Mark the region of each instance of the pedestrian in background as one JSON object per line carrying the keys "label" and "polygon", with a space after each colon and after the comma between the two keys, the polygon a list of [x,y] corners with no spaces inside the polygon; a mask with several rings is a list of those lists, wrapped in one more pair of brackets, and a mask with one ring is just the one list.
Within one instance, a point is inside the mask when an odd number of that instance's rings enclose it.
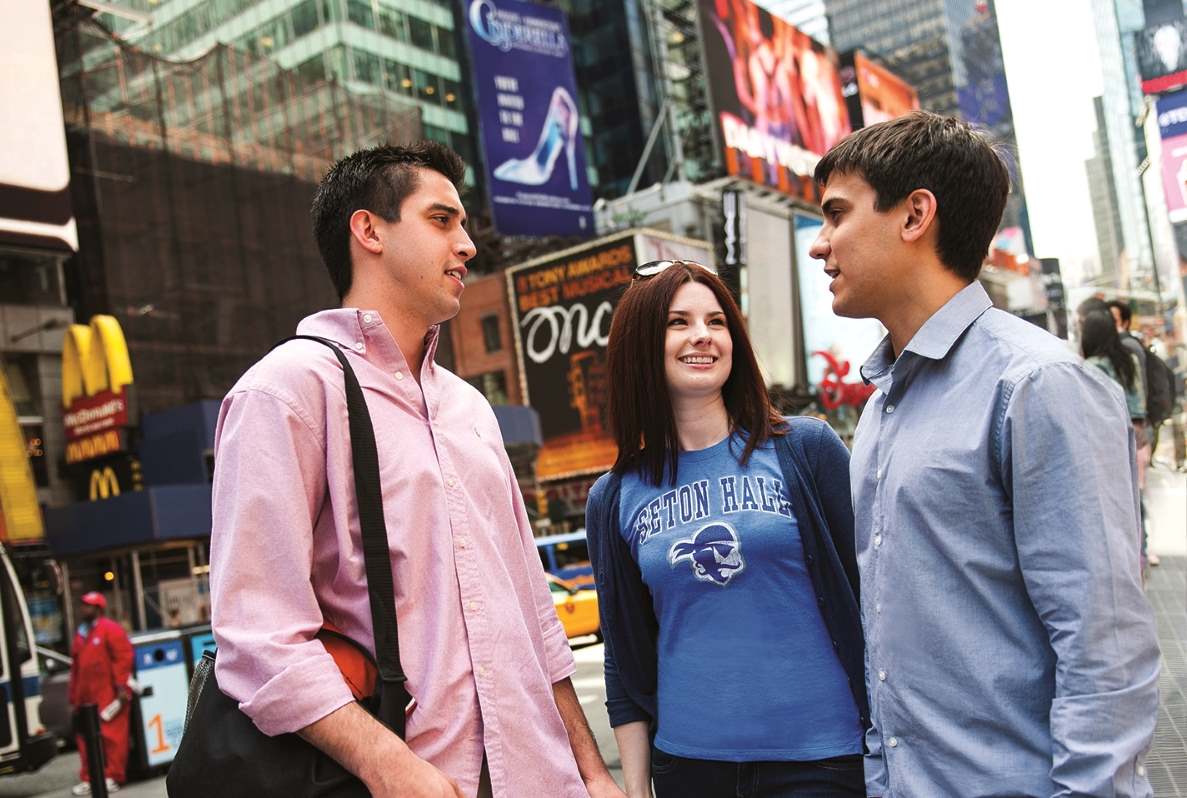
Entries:
{"label": "pedestrian in background", "polygon": [[603,763],[570,679],[576,665],[550,595],[519,488],[492,409],[480,392],[433,361],[442,323],[458,314],[468,262],[475,254],[458,192],[466,167],[456,152],[432,141],[408,146],[378,146],[353,153],[334,165],[321,182],[313,203],[314,234],[342,305],[302,319],[296,332],[334,341],[351,360],[373,421],[398,620],[400,658],[412,698],[404,741],[362,708],[318,635],[328,627],[373,652],[375,648],[359,521],[342,368],[332,352],[315,341],[292,341],[276,348],[246,373],[223,400],[216,431],[210,576],[217,684],[266,735],[297,733],[355,774],[376,798],[611,798],[622,795]]}
{"label": "pedestrian in background", "polygon": [[663,261],[642,265],[615,310],[608,342],[611,424],[619,448],[615,467],[591,488],[587,510],[587,530],[604,634],[607,705],[630,798],[650,797],[652,780],[658,798],[717,798],[741,793],[759,798],[802,796],[864,796],[862,740],[867,714],[846,448],[825,422],[806,418],[783,419],[773,410],[739,310],[724,282],[704,267],[693,262]]}
{"label": "pedestrian in background", "polygon": [[1152,794],[1142,764],[1156,725],[1159,654],[1153,616],[1138,579],[1138,494],[1131,466],[1135,443],[1124,398],[1108,378],[1043,329],[995,308],[977,278],[1008,197],[1010,172],[987,136],[957,119],[918,112],[860,129],[829,151],[816,167],[825,222],[810,252],[824,262],[837,315],[878,319],[889,333],[860,370],[876,388],[856,428],[851,466],[872,720],[866,774],[869,797],[1080,796],[1146,798]]}
{"label": "pedestrian in background", "polygon": [[[100,592],[87,592],[81,598],[80,615],[82,619],[73,641],[69,701],[76,714],[82,706],[94,704],[100,712],[100,729],[105,762],[105,781],[108,792],[117,791],[126,780],[126,767],[129,749],[129,726],[132,692],[129,686],[133,664],[133,650],[126,631],[120,624],[106,617],[107,600]],[[91,794],[86,739],[77,733],[76,741],[81,761],[80,781],[70,792],[75,796]]]}
{"label": "pedestrian in background", "polygon": [[[1129,414],[1135,430],[1135,436],[1146,428],[1146,399],[1141,372],[1142,367],[1139,358],[1122,343],[1122,337],[1116,330],[1112,317],[1099,310],[1092,310],[1080,317],[1080,338],[1081,352],[1087,362],[1099,368],[1121,387],[1124,393]],[[1144,485],[1144,463],[1139,462],[1139,487]]]}
{"label": "pedestrian in background", "polygon": [[[1157,566],[1160,558],[1148,552],[1148,534],[1145,495],[1147,473],[1152,457],[1153,445],[1148,415],[1148,373],[1145,349],[1137,338],[1128,332],[1130,313],[1128,306],[1116,300],[1107,302],[1097,297],[1088,297],[1077,308],[1077,322],[1082,337],[1085,320],[1092,318],[1093,351],[1103,352],[1103,348],[1112,345],[1112,340],[1103,329],[1099,319],[1102,314],[1107,314],[1117,336],[1119,346],[1138,364],[1129,387],[1123,384],[1135,437],[1135,457],[1141,526],[1140,539],[1140,561],[1143,578],[1148,570],[1147,565]],[[1116,382],[1118,378],[1105,367]],[[1100,360],[1095,364],[1102,367]]]}

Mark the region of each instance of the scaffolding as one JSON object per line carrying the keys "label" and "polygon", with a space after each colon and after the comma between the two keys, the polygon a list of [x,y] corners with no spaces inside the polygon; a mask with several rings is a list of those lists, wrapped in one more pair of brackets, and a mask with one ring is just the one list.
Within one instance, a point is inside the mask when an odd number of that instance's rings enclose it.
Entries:
{"label": "scaffolding", "polygon": [[205,398],[220,398],[246,368],[280,338],[291,334],[298,319],[337,301],[310,230],[309,207],[317,182],[335,160],[357,149],[383,142],[405,143],[422,137],[420,108],[387,91],[359,94],[336,82],[307,77],[262,58],[220,44],[192,62],[172,62],[138,49],[102,26],[90,11],[73,2],[55,3],[55,31],[72,176],[72,197],[80,230],[80,251],[66,266],[72,303],[81,317],[107,312],[120,319],[129,343],[142,408],[150,411]]}

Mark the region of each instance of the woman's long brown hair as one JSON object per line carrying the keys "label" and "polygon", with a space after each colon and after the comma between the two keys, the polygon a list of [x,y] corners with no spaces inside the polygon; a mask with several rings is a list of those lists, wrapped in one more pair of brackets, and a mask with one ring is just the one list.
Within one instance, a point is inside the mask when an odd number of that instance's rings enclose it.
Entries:
{"label": "woman's long brown hair", "polygon": [[695,281],[711,289],[725,315],[733,346],[732,369],[721,391],[732,431],[744,430],[748,436],[740,462],[745,465],[756,447],[783,433],[784,421],[772,406],[738,307],[724,281],[703,266],[690,262],[678,262],[652,278],[635,280],[621,297],[613,317],[608,342],[609,418],[619,451],[613,469],[618,475],[635,468],[650,484],[661,485],[666,469],[671,481],[675,483],[680,447],[666,379],[665,344],[669,308],[679,287]]}

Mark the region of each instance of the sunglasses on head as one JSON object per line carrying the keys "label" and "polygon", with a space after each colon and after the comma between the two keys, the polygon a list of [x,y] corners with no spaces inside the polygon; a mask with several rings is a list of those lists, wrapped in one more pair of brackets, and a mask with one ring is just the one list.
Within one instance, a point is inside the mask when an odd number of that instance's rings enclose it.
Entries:
{"label": "sunglasses on head", "polygon": [[638,266],[634,271],[632,279],[636,280],[650,278],[677,264],[686,264],[701,267],[714,274],[717,273],[715,268],[694,261],[678,260],[657,260],[648,262]]}

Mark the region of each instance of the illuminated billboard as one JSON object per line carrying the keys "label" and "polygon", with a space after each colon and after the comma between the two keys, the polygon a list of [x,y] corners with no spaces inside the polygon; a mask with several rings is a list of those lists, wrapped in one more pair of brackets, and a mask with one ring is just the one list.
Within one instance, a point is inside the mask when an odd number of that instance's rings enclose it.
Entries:
{"label": "illuminated billboard", "polygon": [[1153,25],[1135,34],[1139,69],[1144,93],[1155,94],[1172,90],[1187,84],[1187,22],[1181,17]]}
{"label": "illuminated billboard", "polygon": [[834,52],[776,16],[746,0],[698,0],[700,28],[716,136],[728,174],[743,177],[815,203],[819,196],[812,174],[818,159],[852,130],[842,90],[838,60]]}
{"label": "illuminated billboard", "polygon": [[608,397],[606,348],[613,311],[637,264],[656,259],[686,259],[713,265],[711,244],[648,230],[625,232],[519,265],[505,271],[524,403],[538,411],[543,442],[536,464],[537,479],[548,480],[605,472],[614,462],[618,451],[607,419]]}
{"label": "illuminated billboard", "polygon": [[845,97],[852,127],[856,129],[902,116],[920,107],[917,93],[911,85],[891,71],[869,59],[860,51],[851,51],[842,56],[842,92]]}
{"label": "illuminated billboard", "polygon": [[69,169],[50,7],[48,3],[22,2],[5,4],[4,46],[0,48],[0,73],[11,76],[0,83],[0,243],[68,252],[78,250],[78,239],[69,196]]}
{"label": "illuminated billboard", "polygon": [[1161,164],[1163,188],[1166,200],[1169,219],[1175,223],[1187,221],[1187,89],[1158,98],[1156,110],[1161,140]]}
{"label": "illuminated billboard", "polygon": [[794,244],[800,302],[801,326],[808,381],[827,407],[832,400],[859,399],[864,402],[861,388],[842,389],[843,386],[863,383],[857,370],[872,353],[887,332],[877,320],[840,317],[832,311],[832,294],[829,289],[831,278],[825,273],[822,261],[810,257],[810,248],[824,224],[819,218],[796,213],[794,217]]}
{"label": "illuminated billboard", "polygon": [[515,235],[593,235],[592,192],[588,180],[568,31],[563,11],[516,0],[469,0],[466,23],[493,219],[498,232]]}

